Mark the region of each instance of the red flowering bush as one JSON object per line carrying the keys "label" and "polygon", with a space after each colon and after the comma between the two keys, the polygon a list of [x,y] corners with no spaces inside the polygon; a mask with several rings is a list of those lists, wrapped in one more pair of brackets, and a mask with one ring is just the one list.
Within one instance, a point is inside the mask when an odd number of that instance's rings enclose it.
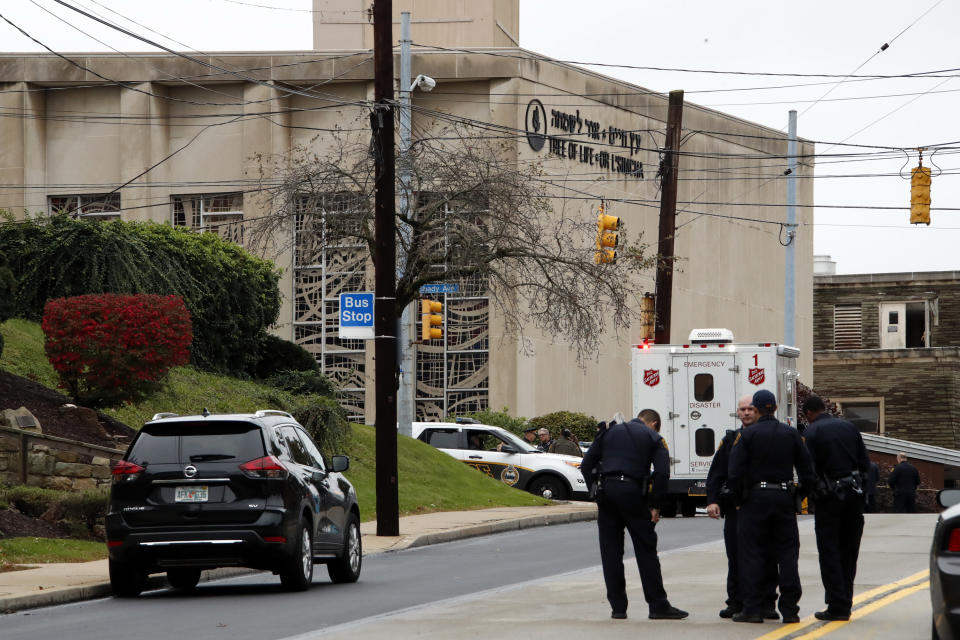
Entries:
{"label": "red flowering bush", "polygon": [[189,349],[192,339],[191,319],[182,299],[177,296],[106,294],[95,294],[50,300],[45,306],[42,322],[47,357],[60,377],[60,386],[68,391],[78,403],[90,406],[114,406],[143,399],[159,389],[169,368],[189,363]]}

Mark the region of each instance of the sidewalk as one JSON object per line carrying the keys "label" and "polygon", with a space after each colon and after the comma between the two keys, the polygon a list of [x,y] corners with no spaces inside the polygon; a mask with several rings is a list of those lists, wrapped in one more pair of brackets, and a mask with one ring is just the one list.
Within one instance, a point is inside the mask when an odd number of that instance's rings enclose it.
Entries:
{"label": "sidewalk", "polygon": [[[361,524],[362,541],[364,556],[513,530],[596,519],[596,504],[585,502],[569,502],[537,507],[507,507],[461,512],[440,512],[399,518],[400,537],[376,537],[376,521]],[[0,613],[109,596],[112,592],[109,584],[107,560],[83,563],[58,563],[41,565],[30,569],[0,573]],[[245,569],[220,569],[204,572],[203,581],[243,574],[252,571]],[[166,584],[161,574],[152,577],[148,588],[156,588]]]}

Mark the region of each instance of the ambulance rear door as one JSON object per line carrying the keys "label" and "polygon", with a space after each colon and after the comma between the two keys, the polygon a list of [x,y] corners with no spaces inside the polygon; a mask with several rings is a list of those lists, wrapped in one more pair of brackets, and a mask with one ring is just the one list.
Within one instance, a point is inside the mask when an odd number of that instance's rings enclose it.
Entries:
{"label": "ambulance rear door", "polygon": [[734,354],[726,351],[700,354],[678,354],[672,362],[677,371],[673,375],[675,412],[670,414],[672,425],[672,441],[666,440],[671,449],[672,477],[705,477],[719,442],[727,430],[736,428]]}

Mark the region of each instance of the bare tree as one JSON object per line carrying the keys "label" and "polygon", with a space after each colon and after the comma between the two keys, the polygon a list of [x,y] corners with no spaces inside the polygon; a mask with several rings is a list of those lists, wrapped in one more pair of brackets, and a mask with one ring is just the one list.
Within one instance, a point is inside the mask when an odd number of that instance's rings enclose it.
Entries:
{"label": "bare tree", "polygon": [[[409,171],[408,212],[397,210],[398,312],[418,297],[420,285],[438,282],[468,282],[486,292],[503,317],[508,335],[523,337],[523,326],[533,324],[549,335],[572,344],[580,360],[596,353],[603,328],[622,329],[639,316],[641,292],[636,275],[655,266],[656,255],[647,256],[638,236],[631,244],[627,229],[621,223],[617,261],[598,264],[595,259],[598,202],[556,185],[538,163],[521,164],[508,160],[512,143],[469,136],[454,125],[441,134],[415,144],[404,160]],[[247,223],[254,246],[268,246],[298,228],[302,246],[304,231],[313,230],[312,241],[327,246],[361,244],[374,256],[374,161],[370,147],[343,131],[321,140],[324,152],[316,151],[317,146],[301,147],[282,157],[261,157],[261,190],[267,195],[269,215]]]}

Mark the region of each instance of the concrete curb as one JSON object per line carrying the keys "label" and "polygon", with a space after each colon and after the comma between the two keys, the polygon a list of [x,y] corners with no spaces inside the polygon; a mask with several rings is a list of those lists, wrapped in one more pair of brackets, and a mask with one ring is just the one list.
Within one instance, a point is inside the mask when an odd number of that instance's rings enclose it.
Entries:
{"label": "concrete curb", "polygon": [[594,520],[597,518],[597,510],[585,511],[530,516],[522,518],[466,527],[422,535],[415,538],[403,548],[413,548],[497,533],[551,525]]}
{"label": "concrete curb", "polygon": [[[27,609],[32,609],[100,598],[112,595],[111,583],[107,582],[47,590],[39,590],[35,593],[21,596],[13,596],[0,599],[0,613],[8,614]],[[222,568],[202,572],[200,582],[204,582],[249,574],[258,572],[256,570],[243,568]],[[161,588],[167,584],[165,576],[155,575],[148,578],[144,591]]]}

